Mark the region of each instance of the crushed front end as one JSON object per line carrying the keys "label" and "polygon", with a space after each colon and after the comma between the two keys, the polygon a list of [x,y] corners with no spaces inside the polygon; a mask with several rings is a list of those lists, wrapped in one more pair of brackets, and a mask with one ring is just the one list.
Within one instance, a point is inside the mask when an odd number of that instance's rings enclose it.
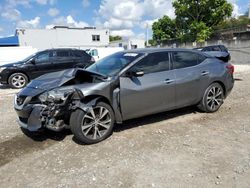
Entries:
{"label": "crushed front end", "polygon": [[20,93],[15,96],[14,103],[14,107],[18,115],[18,122],[20,126],[31,131],[37,131],[40,129],[45,128],[50,129],[54,131],[60,131],[65,128],[70,117],[70,110],[72,101],[68,100],[74,93],[74,89],[57,89],[47,92],[45,92],[37,96],[32,97],[30,96],[25,96]]}

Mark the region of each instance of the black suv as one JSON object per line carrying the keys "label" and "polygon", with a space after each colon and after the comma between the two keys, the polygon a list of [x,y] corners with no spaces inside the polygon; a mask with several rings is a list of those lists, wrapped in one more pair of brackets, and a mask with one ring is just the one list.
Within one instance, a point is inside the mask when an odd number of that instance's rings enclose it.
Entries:
{"label": "black suv", "polygon": [[50,72],[54,72],[66,69],[78,67],[80,68],[84,68],[90,65],[94,62],[93,58],[83,50],[73,49],[67,49],[51,49],[43,51],[38,52],[28,57],[22,61],[14,63],[4,65],[0,66],[0,83],[4,84],[8,84],[14,88],[23,88],[29,81],[42,75]]}
{"label": "black suv", "polygon": [[209,51],[216,51],[227,52],[228,54],[228,49],[223,45],[210,45],[212,46],[207,46],[199,48],[194,48],[196,49],[204,52]]}
{"label": "black suv", "polygon": [[210,45],[212,46],[208,46],[197,48],[193,48],[196,50],[198,50],[206,53],[207,54],[211,55],[220,59],[223,61],[228,62],[231,58],[231,56],[227,48],[223,45]]}

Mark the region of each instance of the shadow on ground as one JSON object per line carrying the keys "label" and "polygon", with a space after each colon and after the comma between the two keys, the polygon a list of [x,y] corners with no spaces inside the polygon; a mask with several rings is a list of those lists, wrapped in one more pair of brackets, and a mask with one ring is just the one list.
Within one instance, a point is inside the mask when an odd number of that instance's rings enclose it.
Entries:
{"label": "shadow on ground", "polygon": [[[67,136],[72,134],[70,130],[64,130],[61,132],[54,132],[49,130],[45,130],[38,132],[32,133],[24,129],[21,129],[24,134],[14,137],[9,140],[0,143],[0,167],[8,163],[17,158],[26,154],[45,149],[55,144],[59,141],[64,140]],[[125,131],[129,129],[138,127],[139,126],[145,126],[149,124],[155,123],[173,118],[183,115],[187,114],[196,113],[197,111],[196,107],[189,107],[181,109],[148,116],[127,121],[122,124],[114,126],[114,131],[117,132]],[[76,143],[80,145],[86,145],[80,142],[74,137],[71,139]]]}
{"label": "shadow on ground", "polygon": [[59,141],[61,141],[68,135],[72,133],[68,130],[65,130],[59,133],[46,130],[42,132],[30,133],[24,130],[22,130],[24,134],[20,135],[18,135],[6,141],[0,143],[0,167],[10,162],[14,159],[24,155],[30,153],[41,150],[43,150],[53,145]]}
{"label": "shadow on ground", "polygon": [[5,84],[0,84],[0,89],[11,89],[9,85]]}
{"label": "shadow on ground", "polygon": [[166,120],[174,118],[180,116],[193,113],[197,113],[198,111],[198,109],[196,107],[192,106],[193,107],[188,107],[180,109],[156,114],[130,120],[126,121],[122,124],[118,125],[115,126],[114,131],[116,132],[120,132],[128,129],[135,128],[139,126],[145,126],[149,124],[155,123]]}
{"label": "shadow on ground", "polygon": [[[190,107],[188,107],[176,110],[165,112],[147,116],[126,121],[121,124],[119,124],[115,125],[114,130],[114,132],[118,132],[125,131],[129,129],[135,128],[141,126],[146,126],[149,124],[155,123],[170,119],[183,115],[194,113],[198,113],[198,109],[196,107],[192,106]],[[71,139],[76,143],[80,145],[87,145],[79,141],[74,137]]]}

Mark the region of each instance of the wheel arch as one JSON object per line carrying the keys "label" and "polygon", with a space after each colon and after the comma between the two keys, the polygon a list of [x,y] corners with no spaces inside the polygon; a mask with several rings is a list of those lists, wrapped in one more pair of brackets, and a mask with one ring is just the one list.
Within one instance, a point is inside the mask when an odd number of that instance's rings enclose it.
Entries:
{"label": "wheel arch", "polygon": [[225,97],[227,93],[226,94],[226,89],[225,85],[222,81],[218,80],[215,81],[210,84],[210,85],[214,83],[216,83],[220,84],[223,90],[223,93]]}
{"label": "wheel arch", "polygon": [[95,104],[98,102],[104,102],[111,106],[112,110],[113,108],[109,100],[105,96],[99,95],[87,95],[89,96],[85,96],[84,99],[81,100],[81,102],[86,103],[84,104],[91,102],[91,101],[96,99]]}

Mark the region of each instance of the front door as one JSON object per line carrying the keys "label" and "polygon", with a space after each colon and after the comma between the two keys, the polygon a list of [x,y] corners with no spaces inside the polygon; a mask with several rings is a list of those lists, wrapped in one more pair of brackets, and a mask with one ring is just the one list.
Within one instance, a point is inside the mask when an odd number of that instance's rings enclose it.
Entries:
{"label": "front door", "polygon": [[31,79],[33,79],[42,75],[53,71],[54,70],[54,66],[50,59],[51,53],[52,52],[47,51],[43,51],[45,52],[38,53],[35,58],[34,60],[34,64],[30,64],[29,69],[29,71],[33,74],[29,74],[32,75]]}
{"label": "front door", "polygon": [[169,109],[174,108],[175,104],[175,77],[174,72],[170,69],[169,52],[159,52],[150,54],[141,60],[127,71],[137,71],[144,72],[144,75],[139,77],[133,76],[124,76],[120,77],[120,102],[122,114],[124,120],[142,116],[151,114],[163,111]]}

